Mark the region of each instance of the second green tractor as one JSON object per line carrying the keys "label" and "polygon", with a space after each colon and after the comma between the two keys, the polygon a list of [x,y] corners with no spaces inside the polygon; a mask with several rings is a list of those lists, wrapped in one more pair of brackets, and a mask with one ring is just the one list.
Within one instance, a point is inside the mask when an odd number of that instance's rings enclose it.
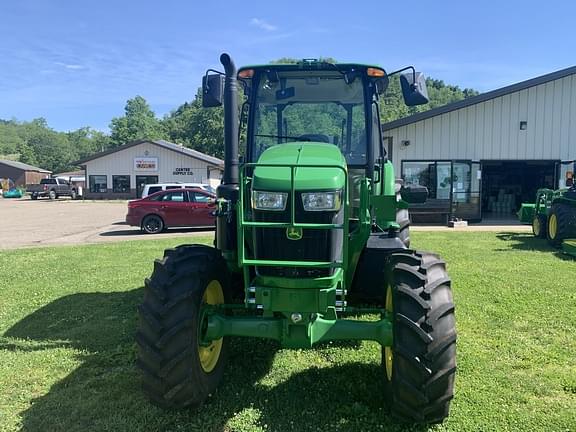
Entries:
{"label": "second green tractor", "polygon": [[[217,192],[216,231],[214,246],[184,245],[166,251],[163,259],[155,261],[153,275],[146,280],[137,339],[145,393],[157,405],[169,408],[198,407],[215,392],[226,367],[230,336],[275,339],[283,348],[308,349],[320,342],[339,340],[370,340],[382,345],[381,373],[384,399],[392,414],[404,422],[439,423],[448,416],[456,369],[456,330],[451,284],[444,261],[437,254],[412,250],[409,233],[408,203],[426,200],[426,188],[401,186],[383,145],[378,98],[387,88],[390,75],[407,72],[399,76],[406,104],[416,105],[428,102],[424,78],[411,67],[390,74],[377,65],[327,63],[308,59],[297,63],[251,66],[237,69],[227,53],[220,58],[224,71],[207,73],[202,84],[204,107],[224,106],[225,173]],[[244,105],[238,103],[238,84],[243,85]],[[364,314],[376,314],[377,320],[356,319]],[[246,137],[240,152],[239,136]]]}
{"label": "second green tractor", "polygon": [[576,256],[576,185],[574,178],[576,171],[576,161],[568,161],[563,163],[566,165],[564,182],[561,189],[555,190],[544,188],[537,190],[535,203],[523,204],[519,214],[521,222],[532,224],[532,232],[536,237],[547,239],[552,246],[562,249],[570,255]]}

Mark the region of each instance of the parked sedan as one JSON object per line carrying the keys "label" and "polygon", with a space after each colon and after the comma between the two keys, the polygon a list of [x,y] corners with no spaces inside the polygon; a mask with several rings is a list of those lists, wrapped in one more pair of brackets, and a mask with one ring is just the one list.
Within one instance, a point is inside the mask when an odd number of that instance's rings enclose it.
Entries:
{"label": "parked sedan", "polygon": [[215,195],[207,191],[195,188],[191,189],[168,190],[155,193],[144,198],[128,202],[128,212],[125,220],[129,225],[140,227],[143,232],[151,234],[160,233],[166,228],[177,227],[194,227],[199,226],[214,227],[215,223],[214,211],[216,206],[215,201]]}

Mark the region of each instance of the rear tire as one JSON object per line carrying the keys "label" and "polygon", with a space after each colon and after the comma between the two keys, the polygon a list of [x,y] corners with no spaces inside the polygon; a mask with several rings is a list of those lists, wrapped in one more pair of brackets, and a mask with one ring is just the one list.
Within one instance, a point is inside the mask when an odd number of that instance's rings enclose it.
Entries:
{"label": "rear tire", "polygon": [[164,408],[198,407],[214,393],[223,375],[228,349],[227,337],[206,345],[200,345],[202,303],[216,304],[229,302],[229,283],[226,265],[219,251],[204,245],[185,245],[165,251],[163,260],[155,260],[153,275],[145,281],[144,300],[139,309],[139,327],[137,338],[139,353],[137,362],[142,372],[144,392],[154,404]]}
{"label": "rear tire", "polygon": [[555,247],[560,247],[563,241],[564,240],[569,238],[576,237],[576,209],[564,204],[556,204],[552,206],[548,220],[548,230],[547,237],[550,244]]}
{"label": "rear tire", "polygon": [[408,249],[410,245],[410,222],[409,213],[408,209],[397,209],[396,214],[396,222],[400,225],[397,236],[403,243]]}
{"label": "rear tire", "polygon": [[155,215],[147,215],[143,220],[141,227],[142,231],[148,234],[156,234],[161,232],[165,229],[165,225],[163,221],[159,216]]}
{"label": "rear tire", "polygon": [[456,337],[454,308],[449,278],[447,274],[444,261],[434,254],[406,251],[390,254],[386,268],[387,275],[386,308],[392,313],[394,341],[393,347],[382,347],[382,358],[385,386],[385,398],[392,415],[402,421],[413,423],[440,423],[448,416],[450,402],[453,397],[453,392],[456,367]]}
{"label": "rear tire", "polygon": [[[396,222],[399,226],[397,236],[404,244],[408,249],[410,245],[410,224],[409,209],[404,209],[398,208],[396,211]],[[403,179],[397,179],[395,184],[396,192],[397,202],[401,200],[401,196],[400,191],[403,183]]]}
{"label": "rear tire", "polygon": [[57,195],[55,191],[54,190],[50,190],[48,195],[50,200],[55,200],[57,197]]}
{"label": "rear tire", "polygon": [[36,193],[32,193],[34,194],[31,194],[31,198],[32,200],[36,200],[38,199],[38,195]]}
{"label": "rear tire", "polygon": [[534,216],[532,223],[532,231],[535,237],[540,238],[547,238],[547,220],[546,216],[542,214],[539,214]]}
{"label": "rear tire", "polygon": [[77,194],[76,190],[73,189],[71,192],[71,196],[70,194],[72,200],[76,200],[77,198]]}

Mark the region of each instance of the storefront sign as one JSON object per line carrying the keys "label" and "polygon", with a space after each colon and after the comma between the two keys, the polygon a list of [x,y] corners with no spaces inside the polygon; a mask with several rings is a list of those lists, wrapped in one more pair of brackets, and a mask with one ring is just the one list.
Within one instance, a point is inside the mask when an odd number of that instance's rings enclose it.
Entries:
{"label": "storefront sign", "polygon": [[134,159],[134,171],[158,171],[158,158],[154,157],[139,157]]}
{"label": "storefront sign", "polygon": [[175,168],[173,172],[173,175],[192,176],[193,174],[192,169],[190,168]]}

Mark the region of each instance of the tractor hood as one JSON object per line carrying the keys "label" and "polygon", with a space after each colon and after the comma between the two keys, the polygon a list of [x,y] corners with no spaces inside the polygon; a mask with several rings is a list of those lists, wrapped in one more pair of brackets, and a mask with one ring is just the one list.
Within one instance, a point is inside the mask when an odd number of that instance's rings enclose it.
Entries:
{"label": "tractor hood", "polygon": [[[334,166],[346,168],[346,162],[338,147],[332,144],[308,142],[299,142],[282,144],[271,147],[264,151],[258,161],[259,164],[280,165],[313,165],[317,167],[299,167],[295,169],[294,185],[296,191],[312,191],[335,190],[344,188],[345,182],[345,171]],[[256,167],[253,176],[253,190],[291,191],[291,168],[284,166],[280,167]]]}

